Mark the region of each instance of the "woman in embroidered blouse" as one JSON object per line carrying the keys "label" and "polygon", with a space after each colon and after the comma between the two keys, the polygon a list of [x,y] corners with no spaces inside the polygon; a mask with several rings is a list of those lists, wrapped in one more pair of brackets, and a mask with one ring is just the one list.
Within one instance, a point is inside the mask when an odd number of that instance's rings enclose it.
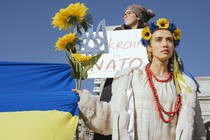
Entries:
{"label": "woman in embroidered blouse", "polygon": [[79,92],[80,100],[79,105],[82,117],[88,127],[96,132],[104,134],[112,134],[112,139],[115,140],[195,140],[205,139],[205,131],[200,109],[199,103],[197,99],[197,87],[196,83],[192,77],[188,76],[184,73],[183,67],[174,48],[180,44],[181,32],[175,25],[164,18],[160,18],[155,22],[150,24],[143,29],[141,42],[146,47],[149,60],[149,64],[142,70],[138,68],[129,68],[119,71],[114,77],[112,88],[112,93],[113,95],[109,103],[99,101],[99,97],[91,95],[86,89],[82,91],[73,89],[73,91]]}

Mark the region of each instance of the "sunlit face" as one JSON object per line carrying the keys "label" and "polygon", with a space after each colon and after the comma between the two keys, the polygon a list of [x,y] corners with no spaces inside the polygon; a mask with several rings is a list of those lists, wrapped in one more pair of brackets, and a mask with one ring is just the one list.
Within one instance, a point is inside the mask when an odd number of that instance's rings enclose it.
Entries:
{"label": "sunlit face", "polygon": [[140,20],[135,13],[130,10],[126,10],[123,17],[124,21],[124,24],[129,27],[131,28],[135,26],[136,27],[138,27],[139,21]]}
{"label": "sunlit face", "polygon": [[152,35],[150,42],[150,43],[147,47],[148,52],[152,53],[153,57],[153,60],[157,59],[158,60],[162,62],[168,62],[169,58],[171,58],[172,55],[174,50],[174,46],[173,37],[170,31],[166,30],[156,30]]}

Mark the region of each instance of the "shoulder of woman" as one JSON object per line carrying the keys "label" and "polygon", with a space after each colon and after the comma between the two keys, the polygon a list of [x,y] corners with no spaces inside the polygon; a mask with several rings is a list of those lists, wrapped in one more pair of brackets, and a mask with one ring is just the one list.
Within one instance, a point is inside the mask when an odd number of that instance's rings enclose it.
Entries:
{"label": "shoulder of woman", "polygon": [[132,72],[134,72],[132,71],[139,69],[136,67],[129,67],[124,69],[123,69],[119,71],[115,74],[113,78],[116,79],[123,76],[127,76]]}
{"label": "shoulder of woman", "polygon": [[117,72],[113,78],[112,88],[112,92],[113,94],[118,93],[118,92],[123,93],[128,86],[129,82],[129,79],[130,77],[133,73],[135,69],[138,69],[135,67],[129,67],[125,69],[123,69]]}
{"label": "shoulder of woman", "polygon": [[128,29],[124,24],[119,27],[117,27],[113,30],[115,31],[116,30],[124,30]]}
{"label": "shoulder of woman", "polygon": [[116,27],[114,30],[114,31],[117,30],[123,30],[122,27]]}
{"label": "shoulder of woman", "polygon": [[190,77],[185,74],[182,74],[183,77],[187,85],[191,90],[196,91],[197,91],[197,88],[196,81],[195,81]]}

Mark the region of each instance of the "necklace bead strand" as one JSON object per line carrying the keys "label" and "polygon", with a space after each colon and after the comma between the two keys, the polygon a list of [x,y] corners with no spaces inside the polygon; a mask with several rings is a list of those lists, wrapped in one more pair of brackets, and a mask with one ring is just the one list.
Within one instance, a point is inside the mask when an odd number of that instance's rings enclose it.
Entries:
{"label": "necklace bead strand", "polygon": [[[171,119],[172,121],[175,115],[179,110],[181,106],[181,96],[179,95],[177,95],[177,99],[176,104],[174,109],[175,110],[170,112],[165,110],[160,103],[159,99],[158,98],[157,91],[152,80],[152,78],[153,76],[155,80],[162,83],[170,81],[172,79],[172,75],[170,71],[166,79],[164,80],[162,80],[158,79],[150,69],[150,65],[149,63],[146,67],[146,72],[150,87],[152,91],[153,95],[156,105],[156,108],[157,106],[159,116],[163,122],[167,123],[171,122]],[[167,120],[163,117],[163,113],[168,115],[169,117],[169,119]]]}
{"label": "necklace bead strand", "polygon": [[172,74],[173,73],[169,72],[167,78],[163,80],[162,79],[158,79],[155,75],[150,69],[149,67],[149,69],[150,73],[155,80],[159,82],[163,83],[167,82],[171,80]]}

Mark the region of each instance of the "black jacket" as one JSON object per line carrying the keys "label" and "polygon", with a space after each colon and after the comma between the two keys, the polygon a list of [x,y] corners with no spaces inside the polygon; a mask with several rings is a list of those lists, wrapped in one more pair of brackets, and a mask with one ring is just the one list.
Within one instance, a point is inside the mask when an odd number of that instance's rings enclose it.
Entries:
{"label": "black jacket", "polygon": [[[103,90],[101,94],[100,101],[102,101],[109,102],[111,99],[112,94],[111,90],[111,86],[113,79],[114,78],[107,78],[105,82]],[[107,135],[107,136],[96,133],[94,133],[94,137],[93,140],[112,140],[112,135]]]}

